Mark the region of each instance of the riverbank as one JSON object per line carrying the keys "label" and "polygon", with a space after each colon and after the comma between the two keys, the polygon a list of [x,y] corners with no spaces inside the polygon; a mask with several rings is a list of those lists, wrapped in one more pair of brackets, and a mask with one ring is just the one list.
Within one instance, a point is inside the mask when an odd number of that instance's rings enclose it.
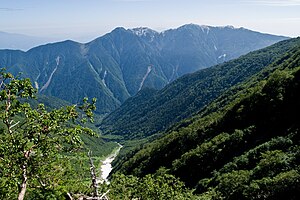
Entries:
{"label": "riverbank", "polygon": [[117,143],[118,144],[118,148],[115,149],[102,163],[100,167],[101,176],[100,176],[101,178],[100,182],[104,182],[109,183],[108,178],[109,175],[112,170],[113,169],[111,164],[116,157],[119,153],[121,149],[123,146],[121,144]]}

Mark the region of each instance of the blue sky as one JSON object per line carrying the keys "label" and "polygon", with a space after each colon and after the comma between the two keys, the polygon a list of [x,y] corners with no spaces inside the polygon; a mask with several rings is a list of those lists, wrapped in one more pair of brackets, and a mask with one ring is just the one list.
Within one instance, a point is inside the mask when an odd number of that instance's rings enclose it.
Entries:
{"label": "blue sky", "polygon": [[0,31],[18,33],[36,36],[47,37],[62,39],[72,39],[84,42],[109,32],[116,27],[121,26],[128,28],[145,26],[160,31],[177,27],[184,24],[191,23],[202,25],[221,26],[228,25],[232,25],[236,27],[243,27],[262,32],[295,37],[300,35],[300,0],[0,0]]}

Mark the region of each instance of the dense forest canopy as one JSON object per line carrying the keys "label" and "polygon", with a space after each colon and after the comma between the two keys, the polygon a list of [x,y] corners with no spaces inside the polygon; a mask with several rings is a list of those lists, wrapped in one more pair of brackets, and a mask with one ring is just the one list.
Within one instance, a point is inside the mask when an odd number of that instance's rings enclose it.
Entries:
{"label": "dense forest canopy", "polygon": [[300,122],[297,116],[300,110],[300,98],[299,94],[300,76],[300,62],[299,39],[288,41],[294,43],[288,51],[274,58],[274,61],[243,82],[230,88],[209,105],[189,119],[185,119],[173,126],[158,139],[144,146],[139,150],[133,151],[124,158],[120,158],[116,164],[116,171],[141,177],[154,173],[162,167],[167,168],[169,172],[182,180],[187,186],[194,188],[200,199],[297,199],[299,195],[299,183],[300,179],[299,166],[299,129]]}
{"label": "dense forest canopy", "polygon": [[[198,102],[200,106],[195,109],[189,108],[190,113],[165,129],[147,132],[151,124],[138,137],[143,138],[144,145],[131,139],[136,137],[123,137],[129,142],[135,149],[115,161],[110,185],[100,184],[91,188],[90,172],[95,175],[94,166],[88,164],[94,160],[99,164],[100,157],[87,157],[86,150],[92,148],[97,151],[97,140],[89,136],[98,136],[93,130],[84,126],[87,121],[93,122],[96,99],[89,102],[86,97],[81,105],[67,105],[61,108],[49,108],[27,99],[35,98],[36,91],[29,79],[17,78],[4,70],[1,71],[0,114],[0,198],[5,199],[67,199],[71,197],[88,196],[96,197],[95,188],[111,199],[282,199],[298,199],[300,192],[299,184],[300,180],[300,139],[299,134],[300,122],[297,116],[300,111],[300,40],[298,38],[281,42],[265,49],[254,52],[233,61],[200,71],[182,78],[160,91],[143,90],[134,98],[128,100],[127,104],[134,103],[136,99],[142,100],[147,94],[151,100],[152,95],[164,96],[168,90],[175,91],[177,87],[190,88],[189,93],[193,98],[204,97],[208,94],[214,95],[204,103]],[[190,97],[186,93],[175,96],[179,100],[184,101]],[[104,139],[117,139],[112,137],[105,135]],[[180,114],[186,111],[180,109],[175,111]],[[192,92],[200,87],[202,92]],[[189,80],[186,87],[182,80]],[[202,80],[212,80],[207,82]]]}

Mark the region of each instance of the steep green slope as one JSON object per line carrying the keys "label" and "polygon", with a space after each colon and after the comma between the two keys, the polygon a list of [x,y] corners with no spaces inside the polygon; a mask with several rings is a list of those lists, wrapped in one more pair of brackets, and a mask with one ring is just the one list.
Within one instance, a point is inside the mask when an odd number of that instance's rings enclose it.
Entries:
{"label": "steep green slope", "polygon": [[238,59],[190,74],[178,79],[161,90],[157,92],[151,92],[146,95],[147,91],[143,92],[139,95],[128,100],[118,109],[105,118],[100,127],[105,133],[124,136],[126,138],[135,138],[144,137],[165,129],[171,125],[185,118],[190,117],[193,113],[198,112],[229,88],[239,83],[248,79],[253,75],[266,67],[291,49],[300,44],[300,39],[293,39],[278,43],[262,50],[256,51],[243,56]]}
{"label": "steep green slope", "polygon": [[29,77],[35,87],[39,89],[38,93],[57,97],[73,103],[79,103],[83,97],[97,98],[97,112],[103,114],[109,113],[119,107],[125,100],[134,95],[142,89],[148,87],[160,89],[182,75],[223,62],[254,50],[265,47],[288,38],[255,32],[245,29],[236,29],[232,27],[205,27],[191,24],[160,33],[147,28],[127,29],[117,28],[111,32],[88,43],[82,44],[71,41],[67,41],[44,45],[31,49],[27,52],[7,50],[0,50],[0,66],[6,66],[9,71],[14,73],[23,72],[23,77]]}
{"label": "steep green slope", "polygon": [[[247,81],[229,90],[228,94],[236,94],[232,96],[224,96],[208,106],[207,108],[192,119],[181,122],[170,130],[165,136],[147,145],[141,150],[117,163],[115,170],[120,172],[142,176],[146,174],[153,173],[161,167],[166,167],[189,186],[194,188],[202,199],[299,199],[300,190],[299,184],[300,178],[300,139],[299,135],[300,121],[297,116],[300,111],[300,53],[299,46],[296,47],[280,57],[277,60]],[[299,39],[292,42],[298,43]]]}

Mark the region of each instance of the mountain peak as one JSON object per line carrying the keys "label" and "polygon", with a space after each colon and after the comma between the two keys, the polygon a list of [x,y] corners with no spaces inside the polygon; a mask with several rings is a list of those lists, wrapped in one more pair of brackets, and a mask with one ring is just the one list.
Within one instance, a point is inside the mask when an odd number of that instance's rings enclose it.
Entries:
{"label": "mountain peak", "polygon": [[226,27],[225,25],[225,28],[232,29],[237,29],[235,27],[231,25],[227,25]]}
{"label": "mountain peak", "polygon": [[[246,53],[269,45],[286,38],[255,33],[228,29],[223,30],[208,26],[201,26],[193,24],[189,24],[179,28],[160,33],[145,27],[130,29],[120,27],[88,43],[83,44],[68,40],[37,47],[24,53],[0,50],[0,66],[12,66],[12,71],[17,72],[22,71],[28,77],[42,87],[47,85],[42,93],[76,103],[85,96],[98,98],[98,113],[107,113],[115,109],[129,97],[135,94],[142,89],[148,87],[159,89],[181,76],[240,56]],[[60,63],[58,57],[62,59]]]}
{"label": "mountain peak", "polygon": [[228,29],[245,29],[243,28],[237,28],[231,25],[219,26],[215,26],[201,25],[190,23],[191,24],[186,24],[179,27],[178,29],[191,29],[195,28],[197,29],[208,30],[212,28]]}
{"label": "mountain peak", "polygon": [[[107,34],[116,33],[120,33],[128,31],[123,27],[117,27],[114,29],[109,33]],[[100,36],[100,38],[101,38],[101,37]]]}
{"label": "mountain peak", "polygon": [[176,29],[186,29],[197,28],[201,28],[201,26],[196,24],[190,23],[191,24],[186,24],[181,26],[178,28]]}
{"label": "mountain peak", "polygon": [[136,35],[141,37],[142,36],[146,36],[156,34],[157,34],[159,33],[149,28],[145,27],[136,27],[138,28],[128,29],[129,30]]}
{"label": "mountain peak", "polygon": [[246,29],[242,27],[239,28],[235,27],[232,25],[226,25],[224,26],[218,26],[215,28],[226,29],[230,29],[234,30],[239,29]]}

